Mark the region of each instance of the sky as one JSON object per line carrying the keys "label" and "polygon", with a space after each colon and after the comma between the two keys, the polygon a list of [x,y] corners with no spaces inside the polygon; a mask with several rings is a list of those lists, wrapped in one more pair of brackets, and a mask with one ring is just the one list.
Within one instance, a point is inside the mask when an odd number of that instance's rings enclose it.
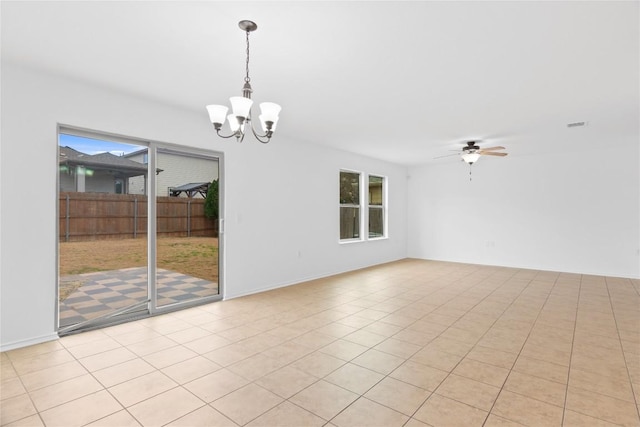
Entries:
{"label": "sky", "polygon": [[67,146],[83,153],[92,155],[105,152],[109,152],[116,155],[122,155],[137,151],[146,147],[102,140],[93,139],[63,134],[59,134],[59,146]]}

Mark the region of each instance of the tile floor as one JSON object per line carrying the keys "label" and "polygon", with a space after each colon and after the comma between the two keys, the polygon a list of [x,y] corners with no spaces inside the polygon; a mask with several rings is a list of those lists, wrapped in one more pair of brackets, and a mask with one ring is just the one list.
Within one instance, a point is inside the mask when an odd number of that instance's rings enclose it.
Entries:
{"label": "tile floor", "polygon": [[1,353],[1,424],[15,426],[156,426],[441,426],[555,425],[576,426],[640,425],[640,280],[412,260],[405,260],[238,299],[220,302]]}

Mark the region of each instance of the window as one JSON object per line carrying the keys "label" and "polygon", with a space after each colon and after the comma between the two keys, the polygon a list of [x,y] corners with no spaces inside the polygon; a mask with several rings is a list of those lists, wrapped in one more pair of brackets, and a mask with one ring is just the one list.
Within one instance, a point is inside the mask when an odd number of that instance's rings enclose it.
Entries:
{"label": "window", "polygon": [[355,239],[360,239],[360,173],[356,172],[340,171],[340,240]]}
{"label": "window", "polygon": [[384,188],[385,190],[384,181],[385,181],[384,177],[370,175],[368,178],[368,193],[369,191],[368,207],[369,223],[368,221],[369,235],[368,233],[369,238],[379,238],[385,236],[384,217]]}

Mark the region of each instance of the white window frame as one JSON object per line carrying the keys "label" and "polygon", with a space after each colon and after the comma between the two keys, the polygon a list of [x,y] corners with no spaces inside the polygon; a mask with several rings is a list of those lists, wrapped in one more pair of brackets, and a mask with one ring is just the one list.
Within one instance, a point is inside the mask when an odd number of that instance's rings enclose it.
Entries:
{"label": "white window frame", "polygon": [[[368,233],[365,236],[365,219],[364,208],[363,187],[365,174],[361,171],[341,168],[339,171],[338,178],[340,185],[341,173],[347,173],[358,174],[359,190],[359,204],[344,204],[339,202],[339,215],[338,234],[339,244],[361,242],[367,239]],[[341,238],[340,232],[341,230],[340,215],[340,211],[342,207],[347,208],[357,208],[358,210],[359,222],[358,237],[354,238]]]}
{"label": "white window frame", "polygon": [[[366,181],[367,194],[366,215],[366,240],[379,240],[388,238],[387,201],[388,177],[382,174],[367,174]],[[371,237],[369,229],[370,217],[369,213],[371,208],[377,209],[381,209],[382,213],[382,222],[383,232],[381,236]],[[382,179],[382,187],[381,191],[382,201],[382,205],[371,205],[371,195],[369,191],[370,179],[371,177],[380,178]]]}

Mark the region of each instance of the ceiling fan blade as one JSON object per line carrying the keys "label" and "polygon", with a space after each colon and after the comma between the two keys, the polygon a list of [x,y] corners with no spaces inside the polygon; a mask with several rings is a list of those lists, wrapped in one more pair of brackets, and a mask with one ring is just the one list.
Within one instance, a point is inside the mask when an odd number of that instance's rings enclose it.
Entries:
{"label": "ceiling fan blade", "polygon": [[485,152],[484,150],[480,150],[477,152],[481,155],[496,156],[500,156],[502,157],[507,155],[509,153],[501,152],[492,152],[494,151]]}
{"label": "ceiling fan blade", "polygon": [[495,146],[493,147],[481,148],[481,151],[490,151],[501,150],[505,149],[505,147],[499,146]]}
{"label": "ceiling fan blade", "polygon": [[458,156],[460,154],[458,153],[454,154],[452,154],[440,156],[435,157],[432,159],[438,159],[448,157],[454,156]]}

